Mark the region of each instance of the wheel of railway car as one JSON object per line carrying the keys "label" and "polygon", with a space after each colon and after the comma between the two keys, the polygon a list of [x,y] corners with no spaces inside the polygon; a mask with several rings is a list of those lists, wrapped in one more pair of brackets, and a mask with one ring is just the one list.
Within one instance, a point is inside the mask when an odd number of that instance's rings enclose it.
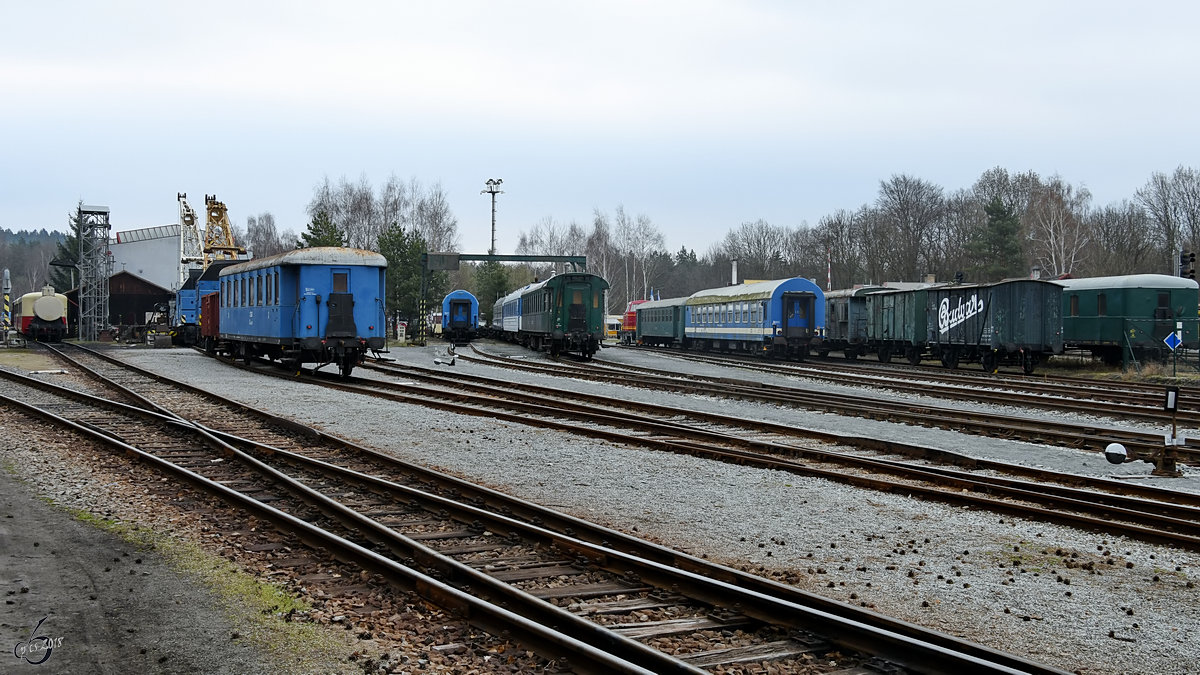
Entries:
{"label": "wheel of railway car", "polygon": [[922,360],[922,352],[918,349],[914,347],[911,347],[906,350],[906,358],[911,365],[919,365]]}
{"label": "wheel of railway car", "polygon": [[1022,369],[1024,373],[1028,375],[1033,374],[1037,361],[1037,356],[1030,352],[1024,352],[1022,356]]}
{"label": "wheel of railway car", "polygon": [[844,356],[846,360],[853,361],[857,360],[858,356],[858,352],[853,347],[847,347],[844,352]]}
{"label": "wheel of railway car", "polygon": [[959,362],[959,354],[957,350],[953,349],[948,349],[942,353],[941,360],[943,366],[949,369],[957,369]]}
{"label": "wheel of railway car", "polygon": [[353,370],[356,364],[356,360],[353,354],[347,354],[340,359],[339,366],[339,370],[341,377],[345,379],[350,377]]}
{"label": "wheel of railway car", "polygon": [[892,350],[887,347],[881,347],[877,353],[878,360],[882,363],[890,363],[892,356]]}
{"label": "wheel of railway car", "polygon": [[984,371],[990,373],[996,372],[997,366],[997,354],[993,351],[985,351],[981,358],[981,363]]}

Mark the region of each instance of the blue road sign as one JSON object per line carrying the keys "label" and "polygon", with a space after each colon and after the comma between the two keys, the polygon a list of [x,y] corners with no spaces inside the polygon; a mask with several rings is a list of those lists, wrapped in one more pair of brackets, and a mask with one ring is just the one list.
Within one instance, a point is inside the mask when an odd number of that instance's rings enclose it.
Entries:
{"label": "blue road sign", "polygon": [[1173,351],[1183,342],[1176,332],[1171,332],[1163,340],[1166,345]]}

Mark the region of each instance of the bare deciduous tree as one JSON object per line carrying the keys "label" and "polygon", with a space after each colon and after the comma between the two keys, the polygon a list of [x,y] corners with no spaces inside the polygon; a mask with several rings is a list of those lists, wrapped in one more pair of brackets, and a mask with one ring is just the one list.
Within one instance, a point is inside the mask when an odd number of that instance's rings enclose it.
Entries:
{"label": "bare deciduous tree", "polygon": [[1082,262],[1090,238],[1084,222],[1091,197],[1090,192],[1084,188],[1077,189],[1055,174],[1036,191],[1030,210],[1030,234],[1035,260],[1048,275],[1057,276],[1073,273]]}
{"label": "bare deciduous tree", "polygon": [[902,279],[912,280],[920,278],[923,274],[935,271],[936,265],[930,253],[935,226],[943,215],[944,207],[942,188],[926,181],[905,175],[894,175],[889,181],[880,183],[880,193],[876,201],[878,216],[892,240],[895,260],[894,273],[898,273]]}
{"label": "bare deciduous tree", "polygon": [[307,208],[309,215],[313,217],[323,210],[344,232],[349,246],[373,250],[378,247],[379,236],[395,223],[403,228],[416,230],[431,251],[454,251],[458,245],[457,221],[450,208],[448,199],[440,184],[435,184],[426,191],[415,177],[404,183],[393,174],[381,188],[377,197],[365,174],[354,184],[343,177],[334,187],[327,176],[314,190],[314,195]]}
{"label": "bare deciduous tree", "polygon": [[1152,240],[1153,228],[1146,212],[1140,205],[1127,201],[1093,210],[1086,218],[1087,229],[1091,232],[1085,268],[1086,276],[1106,276],[1132,274],[1155,269],[1161,264],[1155,258],[1155,247]]}
{"label": "bare deciduous tree", "polygon": [[280,232],[277,228],[274,216],[269,212],[264,212],[256,216],[248,216],[247,221],[245,248],[256,258],[261,258],[288,251],[295,248],[297,235],[290,231]]}
{"label": "bare deciduous tree", "polygon": [[1200,172],[1180,165],[1170,177],[1164,173],[1154,173],[1147,184],[1136,192],[1136,199],[1146,210],[1158,234],[1160,262],[1156,267],[1162,272],[1173,273],[1175,254],[1183,248],[1195,248],[1200,245]]}

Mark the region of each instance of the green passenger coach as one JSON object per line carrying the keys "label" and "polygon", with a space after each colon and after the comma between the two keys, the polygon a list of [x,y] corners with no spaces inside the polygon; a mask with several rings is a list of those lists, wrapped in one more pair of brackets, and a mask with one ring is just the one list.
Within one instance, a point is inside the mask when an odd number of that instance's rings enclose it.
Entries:
{"label": "green passenger coach", "polygon": [[1171,352],[1164,339],[1178,329],[1183,348],[1196,349],[1198,345],[1198,307],[1200,303],[1200,285],[1195,280],[1160,274],[1134,275],[1056,280],[1064,288],[1062,314],[1064,341],[1067,347],[1085,350],[1113,365],[1144,359],[1163,359]]}
{"label": "green passenger coach", "polygon": [[571,272],[554,276],[546,280],[528,285],[504,297],[496,303],[495,313],[501,318],[501,336],[538,351],[545,350],[556,356],[564,352],[578,353],[585,358],[592,358],[605,335],[604,295],[610,285],[600,276],[583,272]]}

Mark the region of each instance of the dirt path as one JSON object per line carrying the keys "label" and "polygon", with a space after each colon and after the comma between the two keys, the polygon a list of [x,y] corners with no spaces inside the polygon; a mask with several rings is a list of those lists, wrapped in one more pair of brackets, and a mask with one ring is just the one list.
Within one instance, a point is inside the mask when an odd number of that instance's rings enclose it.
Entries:
{"label": "dirt path", "polygon": [[5,471],[0,471],[0,590],[0,673],[268,673],[273,671],[256,651],[233,638],[234,630],[210,591],[178,576],[161,558],[85,523],[38,498],[31,489]]}

